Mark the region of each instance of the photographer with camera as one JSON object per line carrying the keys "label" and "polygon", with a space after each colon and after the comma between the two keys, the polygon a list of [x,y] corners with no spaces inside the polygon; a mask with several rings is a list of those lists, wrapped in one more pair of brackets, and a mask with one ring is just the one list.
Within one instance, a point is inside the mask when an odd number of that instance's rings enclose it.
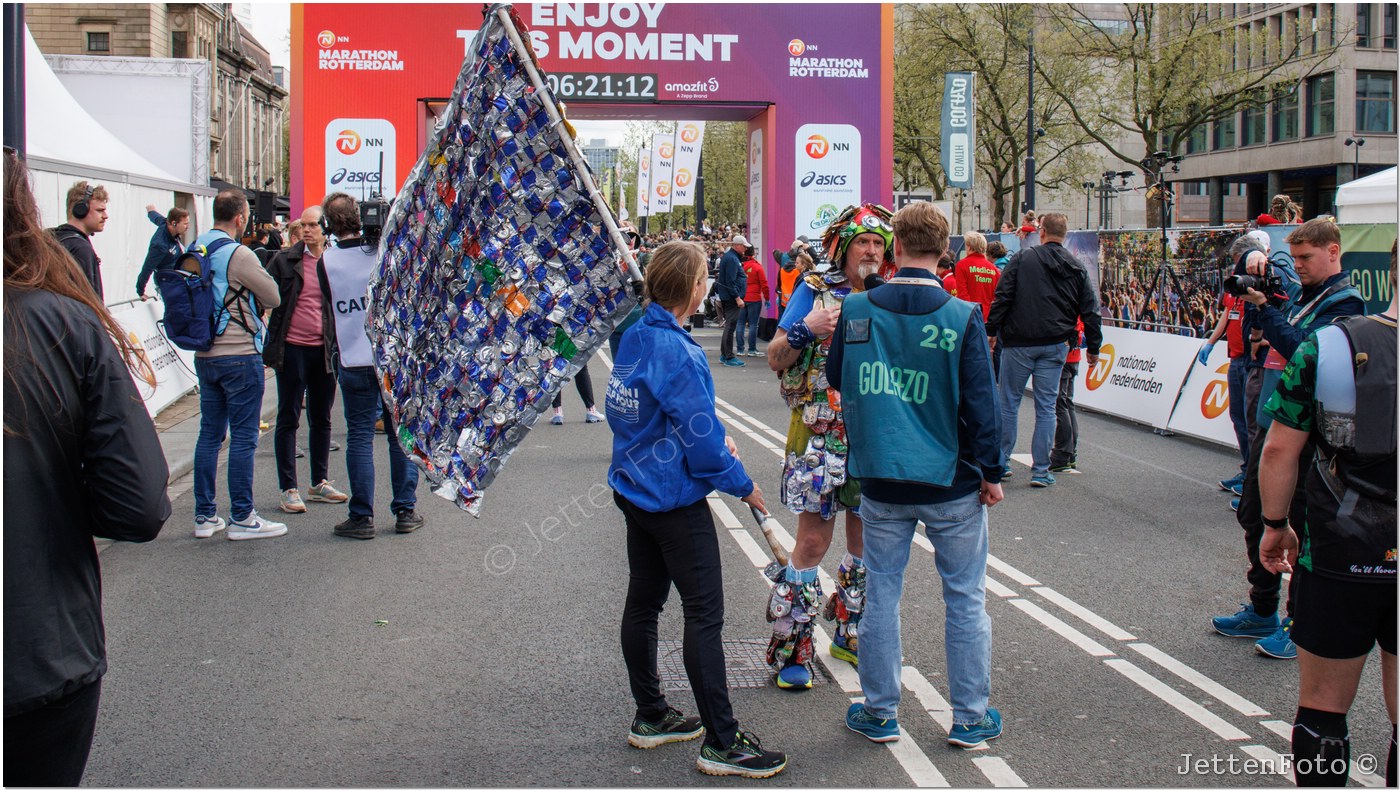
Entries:
{"label": "photographer with camera", "polygon": [[[1257,403],[1267,403],[1280,378],[1287,359],[1319,329],[1342,317],[1364,314],[1364,303],[1341,268],[1340,231],[1330,219],[1315,219],[1300,226],[1286,237],[1302,287],[1298,299],[1287,300],[1285,285],[1264,253],[1254,250],[1245,257],[1245,276],[1227,277],[1226,288],[1239,293],[1253,307],[1252,322],[1270,346]],[[1264,437],[1272,418],[1262,410],[1256,415],[1258,430],[1251,438],[1250,454],[1237,519],[1244,531],[1249,563],[1250,602],[1234,615],[1213,618],[1213,629],[1225,636],[1256,639],[1255,652],[1271,658],[1294,659],[1297,654],[1291,636],[1293,604],[1291,590],[1282,620],[1278,617],[1281,577],[1260,563],[1259,548],[1264,529],[1260,500],[1259,473]],[[1303,500],[1301,491],[1295,490],[1289,516],[1302,524]],[[1306,478],[1306,466],[1313,458],[1311,445],[1300,455],[1301,479]]]}
{"label": "photographer with camera", "polygon": [[410,533],[424,525],[424,519],[415,512],[418,471],[399,445],[391,416],[384,405],[374,366],[373,352],[366,330],[368,284],[378,262],[377,249],[387,205],[377,195],[362,205],[343,191],[327,195],[322,203],[323,229],[338,239],[323,251],[318,271],[326,308],[333,316],[333,341],[338,359],[337,369],[346,425],[346,461],[350,492],[348,519],[334,527],[334,535],[364,540],[375,538],[376,532],[373,519],[374,477],[373,439],[376,421],[383,419],[388,447],[392,500],[389,508],[396,517],[395,532]]}

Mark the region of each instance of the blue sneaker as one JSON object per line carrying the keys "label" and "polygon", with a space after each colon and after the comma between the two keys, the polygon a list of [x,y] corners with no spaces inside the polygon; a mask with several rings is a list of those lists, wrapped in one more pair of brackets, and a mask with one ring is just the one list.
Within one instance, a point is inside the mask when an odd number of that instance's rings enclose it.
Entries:
{"label": "blue sneaker", "polygon": [[1239,473],[1231,478],[1219,481],[1218,484],[1221,490],[1234,493],[1238,496],[1242,490],[1244,479],[1243,473]]}
{"label": "blue sneaker", "polygon": [[1053,486],[1056,482],[1056,478],[1048,472],[1043,475],[1033,475],[1030,483],[1031,487],[1046,488]]}
{"label": "blue sneaker", "polygon": [[1275,634],[1280,629],[1279,619],[1276,613],[1266,617],[1257,614],[1252,604],[1245,604],[1235,615],[1212,618],[1213,629],[1218,633],[1230,637],[1253,638],[1257,639]]}
{"label": "blue sneaker", "polygon": [[1240,498],[1233,498],[1230,503],[1230,507],[1233,512],[1238,512],[1240,504]]}
{"label": "blue sneaker", "polygon": [[965,748],[973,748],[993,739],[1000,737],[1003,731],[1001,715],[997,709],[989,707],[982,720],[972,725],[966,725],[954,724],[947,739],[948,743]]}
{"label": "blue sneaker", "polygon": [[738,367],[746,366],[746,363],[736,357],[731,357],[722,361],[723,366]]}
{"label": "blue sneaker", "polygon": [[1296,659],[1297,651],[1296,646],[1291,638],[1291,627],[1293,623],[1293,617],[1283,619],[1277,630],[1270,635],[1255,642],[1254,648],[1257,653],[1264,656],[1277,659],[1288,660]]}
{"label": "blue sneaker", "polygon": [[795,664],[783,668],[777,675],[776,684],[780,689],[795,690],[810,689],[813,684],[810,670],[805,665]]}
{"label": "blue sneaker", "polygon": [[862,735],[874,742],[881,743],[897,741],[900,737],[899,727],[896,719],[884,719],[875,717],[868,712],[863,702],[857,702],[850,705],[845,718],[847,728]]}

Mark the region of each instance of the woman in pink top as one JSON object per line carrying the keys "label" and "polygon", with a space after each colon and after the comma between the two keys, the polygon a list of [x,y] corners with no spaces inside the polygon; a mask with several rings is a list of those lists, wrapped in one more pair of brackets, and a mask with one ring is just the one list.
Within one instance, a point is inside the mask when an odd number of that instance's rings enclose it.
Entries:
{"label": "woman in pink top", "polygon": [[[274,436],[274,450],[282,510],[289,513],[306,513],[306,502],[344,503],[349,496],[333,487],[327,478],[331,445],[331,412],[337,388],[332,357],[333,319],[324,309],[317,267],[325,242],[319,207],[310,207],[303,213],[301,241],[278,252],[266,267],[277,283],[283,300],[270,316],[263,356],[264,364],[277,370],[278,414]],[[308,413],[311,486],[304,501],[298,486],[296,437],[304,399]]]}

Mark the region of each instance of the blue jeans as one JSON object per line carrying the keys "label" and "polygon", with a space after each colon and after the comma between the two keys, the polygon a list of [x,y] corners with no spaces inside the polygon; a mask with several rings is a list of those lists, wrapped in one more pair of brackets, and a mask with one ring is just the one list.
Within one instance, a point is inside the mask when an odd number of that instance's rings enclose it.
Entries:
{"label": "blue jeans", "polygon": [[762,306],[762,301],[746,302],[741,309],[736,330],[736,339],[735,348],[736,352],[744,352],[745,346],[746,328],[748,340],[747,351],[755,351],[758,340],[758,330],[760,322]]}
{"label": "blue jeans", "polygon": [[934,558],[942,583],[946,614],[944,643],[954,724],[973,724],[984,718],[990,695],[991,623],[985,609],[985,570],[989,547],[986,511],[975,493],[949,502],[929,505],[892,505],[863,496],[861,506],[867,584],[865,610],[860,623],[860,660],[858,669],[868,711],[879,718],[896,718],[901,692],[902,650],[899,609],[913,536],[920,520],[935,550]]}
{"label": "blue jeans", "polygon": [[1005,348],[1002,356],[999,383],[1000,404],[1002,415],[1002,446],[1004,461],[1008,460],[1016,445],[1018,413],[1027,381],[1031,379],[1035,410],[1035,423],[1032,438],[1032,475],[1048,475],[1056,424],[1056,406],[1060,377],[1068,351],[1066,342],[1049,345]]}
{"label": "blue jeans", "polygon": [[373,437],[376,420],[384,419],[389,450],[389,464],[392,492],[390,511],[395,514],[415,509],[418,469],[407,458],[397,441],[388,411],[384,408],[374,367],[350,367],[338,366],[338,374],[347,429],[345,455],[350,489],[349,514],[357,518],[373,518],[374,480]]}
{"label": "blue jeans", "polygon": [[254,454],[258,443],[260,416],[265,383],[262,359],[257,355],[195,358],[195,370],[200,390],[201,422],[195,450],[194,473],[195,517],[213,518],[218,513],[215,498],[218,455],[226,433],[229,437],[227,481],[231,503],[231,517],[238,522],[247,519],[253,511],[253,476]]}
{"label": "blue jeans", "polygon": [[1229,404],[1229,411],[1242,459],[1239,473],[1243,476],[1250,455],[1249,444],[1250,433],[1245,412],[1247,398],[1245,393],[1248,362],[1248,356],[1242,356],[1230,359],[1227,377]]}

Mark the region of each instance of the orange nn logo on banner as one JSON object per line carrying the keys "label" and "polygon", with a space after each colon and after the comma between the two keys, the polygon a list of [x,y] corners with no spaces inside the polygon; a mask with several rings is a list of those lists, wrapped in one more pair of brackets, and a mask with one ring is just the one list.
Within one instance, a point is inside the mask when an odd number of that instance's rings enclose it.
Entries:
{"label": "orange nn logo on banner", "polygon": [[335,145],[339,152],[346,155],[351,155],[355,153],[360,149],[361,143],[360,135],[351,129],[346,129],[339,132]]}
{"label": "orange nn logo on banner", "polygon": [[674,146],[670,143],[663,143],[658,150],[661,159],[670,159],[674,153]]}
{"label": "orange nn logo on banner", "polygon": [[805,52],[806,46],[804,42],[800,39],[794,38],[788,44],[788,52],[794,57],[800,56]]}
{"label": "orange nn logo on banner", "polygon": [[686,143],[694,143],[699,137],[699,130],[692,124],[687,124],[682,130],[680,136],[682,141]]}
{"label": "orange nn logo on banner", "polygon": [[813,134],[808,139],[805,146],[806,153],[810,158],[819,159],[825,157],[829,150],[829,142],[824,136],[817,134]]}
{"label": "orange nn logo on banner", "polygon": [[1114,347],[1110,344],[1104,344],[1101,349],[1098,364],[1088,371],[1086,384],[1089,390],[1096,390],[1107,381],[1115,359]]}
{"label": "orange nn logo on banner", "polygon": [[669,183],[663,181],[656,185],[656,194],[662,197],[665,197],[670,194],[671,189]]}
{"label": "orange nn logo on banner", "polygon": [[322,30],[317,36],[317,44],[324,49],[328,49],[334,46],[336,42],[336,35],[331,30]]}
{"label": "orange nn logo on banner", "polygon": [[1228,376],[1229,364],[1225,363],[1215,371],[1221,377],[1212,380],[1207,386],[1202,394],[1201,405],[1202,414],[1208,419],[1215,419],[1228,411],[1229,407]]}
{"label": "orange nn logo on banner", "polygon": [[691,171],[685,168],[682,168],[677,171],[675,178],[677,186],[684,188],[690,185],[692,178]]}

